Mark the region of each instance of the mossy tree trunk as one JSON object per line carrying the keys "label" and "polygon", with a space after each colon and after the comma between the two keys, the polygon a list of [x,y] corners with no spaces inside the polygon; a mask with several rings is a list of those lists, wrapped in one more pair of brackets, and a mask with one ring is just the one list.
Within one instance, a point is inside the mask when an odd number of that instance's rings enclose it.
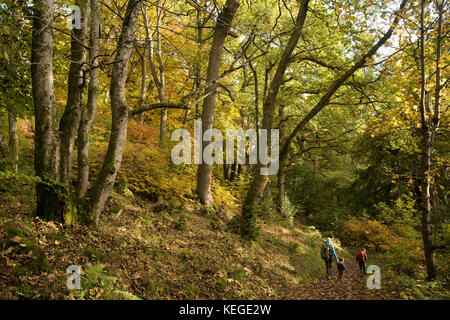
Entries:
{"label": "mossy tree trunk", "polygon": [[84,86],[82,69],[86,61],[87,31],[87,16],[89,9],[88,0],[76,0],[74,4],[80,8],[80,28],[74,28],[71,32],[71,61],[69,69],[68,86],[67,101],[65,109],[60,121],[59,129],[60,133],[60,163],[59,172],[60,182],[68,187],[73,158],[75,139],[80,120],[80,116],[83,102],[83,92]]}
{"label": "mossy tree trunk", "polygon": [[50,220],[62,221],[65,203],[59,194],[57,185],[60,154],[59,153],[59,141],[58,122],[53,83],[53,43],[54,43],[52,26],[53,22],[54,4],[52,0],[35,0],[33,7],[32,46],[31,62],[32,92],[34,104],[35,126],[35,174],[42,179],[42,182],[36,184],[37,207],[36,210],[37,215],[45,219]]}
{"label": "mossy tree trunk", "polygon": [[[277,207],[279,212],[281,212],[282,205],[284,200],[285,192],[285,163],[280,162],[279,169],[277,176],[277,187],[278,191],[277,198]],[[279,119],[280,123],[279,128],[279,134],[280,144],[284,143],[285,135],[285,117],[286,117],[284,105],[280,104],[279,109]]]}
{"label": "mossy tree trunk", "polygon": [[107,152],[100,171],[97,177],[88,202],[83,214],[84,220],[90,223],[94,222],[98,224],[100,215],[104,207],[105,202],[114,184],[118,172],[120,168],[127,135],[127,128],[129,117],[129,112],[126,99],[126,92],[125,87],[128,68],[128,62],[133,49],[133,45],[136,35],[136,27],[139,13],[141,6],[141,1],[137,0],[129,0],[123,23],[116,54],[113,65],[110,88],[112,120],[112,127]]}
{"label": "mossy tree trunk", "polygon": [[[274,76],[268,88],[267,95],[264,101],[263,110],[263,116],[261,128],[271,130],[272,128],[277,96],[286,70],[290,62],[292,54],[299,40],[307,15],[309,0],[301,0],[300,7],[297,16],[294,28],[291,34],[288,42],[282,54]],[[255,219],[254,212],[255,208],[258,204],[261,198],[268,180],[268,176],[262,175],[260,173],[261,164],[256,165],[251,185],[243,204],[241,222],[241,230],[244,236],[252,237]]]}

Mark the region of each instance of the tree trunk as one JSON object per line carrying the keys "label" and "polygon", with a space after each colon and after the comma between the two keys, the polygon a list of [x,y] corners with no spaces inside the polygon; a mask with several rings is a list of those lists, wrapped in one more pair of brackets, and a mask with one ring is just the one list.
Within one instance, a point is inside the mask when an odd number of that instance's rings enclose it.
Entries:
{"label": "tree trunk", "polygon": [[69,187],[70,174],[72,166],[73,155],[74,151],[75,137],[79,125],[83,99],[83,78],[82,69],[83,65],[86,61],[86,52],[85,48],[87,35],[87,15],[88,9],[87,0],[76,0],[74,4],[80,8],[80,29],[73,29],[71,33],[71,61],[69,70],[67,102],[66,107],[60,121],[59,132],[60,130],[60,165],[59,170],[60,182]]}
{"label": "tree trunk", "polygon": [[[282,204],[284,200],[285,190],[285,170],[284,161],[282,164],[280,161],[279,172],[278,170],[277,181],[277,186],[278,192],[277,201],[278,211],[281,212]],[[279,128],[279,140],[281,144],[284,142],[285,134],[285,109],[284,105],[280,105],[279,108],[279,119],[280,123]]]}
{"label": "tree trunk", "polygon": [[57,181],[58,177],[59,159],[59,140],[57,114],[53,83],[53,63],[52,59],[53,53],[53,15],[54,9],[52,0],[35,0],[33,7],[32,49],[31,62],[32,90],[34,104],[35,124],[35,174],[42,179],[42,182],[36,184],[37,207],[36,212],[39,217],[49,220],[63,221],[64,202],[59,198]]}
{"label": "tree trunk", "polygon": [[419,206],[422,213],[422,230],[424,249],[427,272],[427,279],[432,280],[436,278],[436,268],[434,256],[434,246],[431,227],[432,204],[431,191],[431,184],[433,179],[431,171],[432,169],[433,141],[433,137],[434,135],[432,131],[428,129],[424,129],[422,133],[422,158],[421,181],[421,199],[419,199]]}
{"label": "tree trunk", "polygon": [[250,61],[249,65],[254,77],[254,92],[255,98],[254,102],[255,108],[255,125],[257,136],[257,138],[256,149],[258,153],[259,147],[259,97],[259,89],[257,71],[251,62]]}
{"label": "tree trunk", "polygon": [[12,162],[12,170],[14,173],[18,173],[19,148],[18,143],[17,124],[17,120],[16,116],[12,111],[8,111],[9,134],[9,147],[10,159]]}
{"label": "tree trunk", "polygon": [[236,162],[235,163],[230,165],[231,170],[231,174],[229,175],[229,179],[230,181],[234,181],[239,175],[242,169],[242,165]]}
{"label": "tree trunk", "polygon": [[4,137],[0,134],[0,156],[3,158],[7,158],[8,154],[8,148],[5,143],[4,141]]}
{"label": "tree trunk", "polygon": [[[148,37],[147,37],[141,53],[136,46],[136,51],[140,57],[141,63],[141,83],[139,99],[138,104],[140,108],[144,107],[146,99],[147,89],[147,83],[146,76],[147,72],[146,63],[146,51],[148,44]],[[148,33],[147,10],[145,6],[142,6],[142,11],[144,23],[144,27],[147,35]],[[144,113],[141,113],[138,118],[141,125],[144,123],[144,117],[145,119]],[[141,130],[139,133],[139,138],[142,139],[143,133]]]}
{"label": "tree trunk", "polygon": [[78,146],[78,165],[77,188],[77,198],[82,199],[86,194],[88,188],[89,172],[89,133],[96,114],[98,95],[98,76],[99,72],[98,65],[98,58],[96,59],[98,52],[100,32],[100,8],[97,0],[90,0],[91,18],[89,47],[89,75],[88,98],[86,107],[81,109],[81,114],[80,125],[78,131],[78,138],[77,142]]}
{"label": "tree trunk", "polygon": [[200,102],[201,94],[201,74],[202,54],[204,41],[203,38],[203,30],[204,22],[201,21],[201,10],[197,8],[197,36],[196,40],[197,44],[197,49],[194,66],[194,91],[196,92],[195,99],[196,100],[195,107],[195,119],[199,118],[201,114],[201,100]]}
{"label": "tree trunk", "polygon": [[[214,113],[216,101],[216,92],[218,85],[216,81],[219,75],[220,62],[224,45],[225,39],[229,31],[235,14],[239,6],[239,0],[227,0],[222,11],[218,16],[214,32],[209,58],[206,82],[205,97],[202,112],[202,126],[203,132],[209,129],[213,128],[214,118]],[[211,192],[211,165],[203,162],[198,166],[197,177],[197,193],[202,204],[209,206],[213,204]],[[204,149],[210,143],[203,141],[201,150],[202,154]]]}
{"label": "tree trunk", "polygon": [[129,117],[125,87],[128,68],[128,62],[131,55],[136,34],[136,27],[141,4],[141,0],[130,0],[128,3],[126,13],[124,17],[116,55],[114,61],[111,79],[110,89],[112,120],[112,127],[107,152],[100,171],[93,187],[85,218],[91,223],[95,216],[95,222],[98,226],[100,215],[102,211],[106,200],[114,184],[118,172],[120,168],[127,135],[127,128]]}
{"label": "tree trunk", "polygon": [[[279,89],[283,81],[285,71],[290,62],[291,56],[297,44],[302,31],[305,20],[307,15],[309,0],[302,0],[300,4],[300,8],[297,16],[295,25],[288,42],[283,52],[273,79],[268,90],[268,93],[264,102],[263,110],[262,129],[271,130],[272,126],[276,100]],[[260,174],[261,163],[255,166],[255,168],[252,183],[243,205],[242,211],[241,230],[244,236],[252,237],[253,233],[252,230],[254,227],[254,209],[261,198],[266,184],[268,180],[268,177]]]}
{"label": "tree trunk", "polygon": [[229,165],[225,163],[223,163],[224,180],[224,181],[229,180]]}
{"label": "tree trunk", "polygon": [[[156,50],[156,57],[158,61],[159,79],[155,80],[157,84],[159,102],[164,104],[165,100],[165,96],[164,92],[165,88],[165,84],[164,67],[162,59],[161,36],[161,32],[160,27],[162,11],[161,5],[161,1],[158,0],[156,4],[157,17],[156,22],[157,45]],[[161,148],[165,148],[166,142],[167,124],[167,108],[161,108],[160,125],[160,134],[159,145]],[[154,63],[152,58],[151,63]]]}
{"label": "tree trunk", "polygon": [[427,280],[435,280],[437,271],[434,256],[435,246],[434,248],[433,236],[431,226],[431,218],[433,211],[432,190],[432,184],[435,183],[432,163],[434,148],[434,139],[440,123],[440,91],[442,87],[440,83],[440,67],[442,40],[442,27],[443,3],[436,2],[438,11],[438,20],[436,62],[436,83],[435,100],[433,113],[433,117],[427,115],[426,96],[426,81],[427,77],[425,67],[425,24],[424,20],[426,1],[421,0],[420,27],[420,71],[421,75],[420,98],[419,106],[421,119],[421,156],[422,160],[420,176],[420,195],[418,203],[422,216],[422,232],[427,273]]}

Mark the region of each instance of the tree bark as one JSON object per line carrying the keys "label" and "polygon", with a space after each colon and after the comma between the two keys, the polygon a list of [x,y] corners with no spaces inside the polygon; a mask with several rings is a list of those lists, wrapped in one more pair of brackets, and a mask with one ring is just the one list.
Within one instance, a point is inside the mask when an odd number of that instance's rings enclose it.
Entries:
{"label": "tree bark", "polygon": [[19,148],[18,144],[17,123],[17,118],[13,111],[8,111],[9,134],[9,147],[10,159],[12,162],[12,170],[14,173],[18,173]]}
{"label": "tree bark", "polygon": [[[161,1],[159,0],[156,3],[156,33],[157,37],[156,42],[156,52],[153,47],[153,42],[150,37],[150,48],[149,53],[150,59],[150,63],[152,74],[158,93],[158,98],[160,103],[165,103],[165,84],[164,67],[162,59],[161,34],[160,26],[162,13],[161,6]],[[161,148],[165,148],[165,144],[167,128],[166,126],[167,118],[167,108],[163,107],[161,110],[160,121],[160,132],[159,145]],[[158,62],[158,66],[159,76],[154,62],[154,52],[156,54],[156,58]]]}
{"label": "tree bark", "polygon": [[422,216],[422,231],[425,259],[427,271],[427,280],[435,280],[437,272],[434,256],[435,250],[431,225],[431,217],[433,212],[433,208],[432,189],[432,184],[434,184],[434,177],[432,161],[434,150],[434,141],[436,133],[439,129],[440,117],[440,92],[441,88],[440,70],[440,66],[442,43],[442,27],[443,5],[436,1],[438,12],[438,22],[436,54],[436,81],[435,98],[433,116],[427,114],[426,89],[425,46],[425,25],[424,20],[426,1],[421,0],[420,25],[420,37],[419,41],[420,45],[420,71],[421,75],[419,108],[421,119],[421,158],[420,187],[418,206]]}
{"label": "tree bark", "polygon": [[[282,163],[280,162],[279,170],[277,176],[277,187],[278,191],[277,202],[278,210],[281,214],[281,210],[284,199],[285,191],[285,167],[284,162]],[[284,120],[286,116],[285,114],[285,110],[284,105],[280,105],[279,108],[279,117],[280,121],[279,130],[279,140],[281,144],[283,143],[285,136],[285,122]]]}
{"label": "tree bark", "polygon": [[201,18],[201,11],[198,7],[196,11],[197,13],[197,36],[196,40],[197,44],[197,49],[194,66],[194,91],[196,92],[195,99],[196,100],[195,107],[195,118],[198,119],[201,114],[201,100],[200,102],[201,94],[201,65],[203,46],[204,42],[203,37],[203,29],[204,23]]}
{"label": "tree bark", "polygon": [[83,79],[82,68],[86,60],[86,51],[85,49],[87,37],[87,15],[88,9],[87,0],[76,0],[74,4],[80,8],[80,29],[73,29],[71,33],[71,61],[69,70],[68,87],[67,102],[66,107],[60,121],[59,132],[60,130],[60,163],[59,172],[60,182],[68,187],[72,165],[76,132],[79,125],[83,99]]}
{"label": "tree bark", "polygon": [[[141,62],[141,85],[139,98],[138,105],[141,107],[143,107],[145,103],[147,90],[147,81],[146,76],[147,72],[146,63],[146,49],[148,44],[147,41],[147,37],[146,40],[144,47],[143,45],[143,50],[142,54],[136,47],[136,50],[140,58]],[[147,35],[148,33],[147,27],[148,29],[147,20],[147,11],[145,6],[143,6],[142,9],[143,18],[144,22],[144,26],[146,29]],[[139,114],[139,123],[142,124],[144,123],[144,113]],[[142,130],[139,134],[139,137],[142,138]]]}
{"label": "tree bark", "polygon": [[3,158],[7,158],[8,154],[8,148],[5,143],[4,141],[4,137],[0,134],[0,156]]}
{"label": "tree bark", "polygon": [[[202,112],[202,128],[203,132],[209,129],[213,128],[214,118],[214,113],[216,101],[216,93],[218,85],[216,81],[219,75],[220,63],[225,40],[231,26],[233,19],[240,4],[238,0],[227,0],[221,13],[219,14],[214,31],[209,57],[206,82],[205,95]],[[202,161],[197,170],[197,193],[202,204],[209,206],[213,204],[211,192],[211,165]],[[201,150],[202,154],[204,149],[210,143],[203,141]]]}
{"label": "tree bark", "polygon": [[52,59],[53,53],[53,17],[54,9],[52,0],[34,0],[33,5],[32,49],[31,62],[32,90],[34,104],[35,124],[35,174],[42,179],[42,182],[36,184],[37,205],[36,212],[39,217],[48,220],[63,221],[64,202],[59,198],[57,185],[59,162],[59,140],[57,114],[53,83],[53,63]]}
{"label": "tree bark", "polygon": [[87,211],[85,215],[89,222],[93,222],[94,218],[97,225],[106,200],[114,184],[118,172],[120,168],[127,135],[127,128],[129,117],[125,87],[128,68],[128,62],[131,55],[136,34],[136,27],[141,4],[141,0],[130,0],[128,3],[126,13],[123,20],[122,30],[120,36],[116,54],[113,65],[110,88],[112,120],[112,126],[110,138],[106,155],[100,171],[93,187],[89,201]]}
{"label": "tree bark", "polygon": [[81,109],[80,125],[78,131],[78,138],[77,142],[78,150],[78,165],[77,188],[77,198],[82,199],[86,194],[88,188],[89,172],[89,133],[97,111],[98,89],[98,76],[99,72],[98,65],[98,59],[97,57],[99,48],[100,26],[100,9],[98,0],[90,0],[91,22],[90,28],[89,53],[89,74],[88,97],[87,105]]}

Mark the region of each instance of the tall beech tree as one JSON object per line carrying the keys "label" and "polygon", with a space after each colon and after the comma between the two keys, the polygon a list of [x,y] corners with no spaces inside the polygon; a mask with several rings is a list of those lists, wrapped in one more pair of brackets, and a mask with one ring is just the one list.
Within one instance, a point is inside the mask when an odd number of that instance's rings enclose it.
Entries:
{"label": "tall beech tree", "polygon": [[77,140],[78,154],[78,163],[77,186],[76,190],[77,198],[80,199],[84,197],[88,188],[89,172],[89,133],[97,110],[99,65],[99,60],[98,56],[99,52],[100,22],[100,9],[98,0],[90,0],[90,17],[89,56],[89,73],[88,96],[87,105],[81,108],[80,121]]}
{"label": "tall beech tree", "polygon": [[53,50],[54,38],[53,34],[54,4],[52,0],[35,0],[33,4],[32,50],[31,61],[32,93],[34,103],[35,125],[35,173],[41,180],[36,186],[37,206],[36,211],[38,216],[47,219],[61,221],[65,204],[59,192],[60,188],[57,183],[59,176],[59,163],[60,159],[59,146],[59,132],[53,80]]}
{"label": "tall beech tree", "polygon": [[[210,50],[205,89],[204,100],[201,119],[203,132],[213,128],[214,120],[214,115],[216,100],[220,63],[225,40],[230,30],[233,19],[239,6],[239,0],[227,0],[220,14],[218,15]],[[198,165],[197,176],[197,193],[202,204],[210,206],[213,204],[211,192],[211,165],[204,162]],[[209,143],[202,139],[201,153]]]}
{"label": "tall beech tree", "polygon": [[134,46],[133,43],[135,39],[138,16],[141,9],[142,1],[136,0],[129,0],[126,11],[123,19],[123,23],[117,48],[117,52],[113,62],[110,87],[112,122],[111,132],[107,151],[100,171],[96,179],[87,203],[83,211],[84,220],[92,223],[94,221],[98,224],[99,218],[104,206],[106,200],[114,184],[116,176],[120,168],[127,135],[127,127],[129,119],[129,108],[127,103],[125,86],[128,68],[128,62]]}
{"label": "tall beech tree", "polygon": [[[425,45],[427,29],[424,19],[427,6],[427,1],[421,0],[420,5],[420,26],[419,49],[420,73],[420,97],[419,105],[420,121],[421,125],[419,129],[421,144],[421,167],[418,176],[420,187],[418,199],[418,205],[422,218],[422,233],[428,280],[435,280],[437,271],[434,255],[435,247],[433,237],[431,217],[436,203],[433,199],[433,190],[436,186],[433,160],[435,151],[435,138],[440,129],[441,115],[441,90],[444,88],[441,82],[443,27],[444,11],[445,1],[434,1],[436,9],[437,15],[436,42],[434,80],[435,81],[434,104],[430,107],[432,92],[427,92],[427,83],[429,78],[426,69],[425,55],[426,43]],[[431,99],[426,99],[428,95]]]}
{"label": "tall beech tree", "polygon": [[[291,57],[301,35],[308,11],[309,0],[301,0],[299,9],[293,30],[287,43],[284,49],[276,69],[275,74],[268,87],[267,95],[265,98],[263,106],[263,117],[261,127],[263,129],[271,130],[273,125],[273,121],[276,104],[276,99],[281,85],[282,85],[285,72],[291,60]],[[255,168],[253,179],[251,185],[244,202],[242,210],[241,229],[243,234],[251,237],[254,235],[252,231],[254,227],[255,216],[254,215],[254,209],[261,198],[268,180],[268,176],[262,175],[260,173],[261,164],[257,164]]]}
{"label": "tall beech tree", "polygon": [[80,8],[80,28],[73,28],[71,31],[71,53],[68,82],[67,103],[60,121],[59,132],[60,130],[60,165],[59,170],[60,182],[65,185],[69,186],[69,178],[72,166],[76,133],[78,128],[79,124],[83,101],[84,84],[82,70],[85,64],[86,60],[87,32],[87,15],[89,8],[87,0],[76,0],[74,4]]}

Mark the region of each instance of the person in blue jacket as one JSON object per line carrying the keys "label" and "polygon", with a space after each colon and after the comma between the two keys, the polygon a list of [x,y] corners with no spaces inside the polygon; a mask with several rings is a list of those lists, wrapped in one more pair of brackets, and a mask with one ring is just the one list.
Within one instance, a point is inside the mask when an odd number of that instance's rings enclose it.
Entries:
{"label": "person in blue jacket", "polygon": [[338,262],[338,258],[335,251],[334,247],[331,243],[331,238],[327,238],[322,245],[321,250],[321,256],[325,263],[326,269],[327,279],[330,279],[332,271],[332,268],[333,256]]}

